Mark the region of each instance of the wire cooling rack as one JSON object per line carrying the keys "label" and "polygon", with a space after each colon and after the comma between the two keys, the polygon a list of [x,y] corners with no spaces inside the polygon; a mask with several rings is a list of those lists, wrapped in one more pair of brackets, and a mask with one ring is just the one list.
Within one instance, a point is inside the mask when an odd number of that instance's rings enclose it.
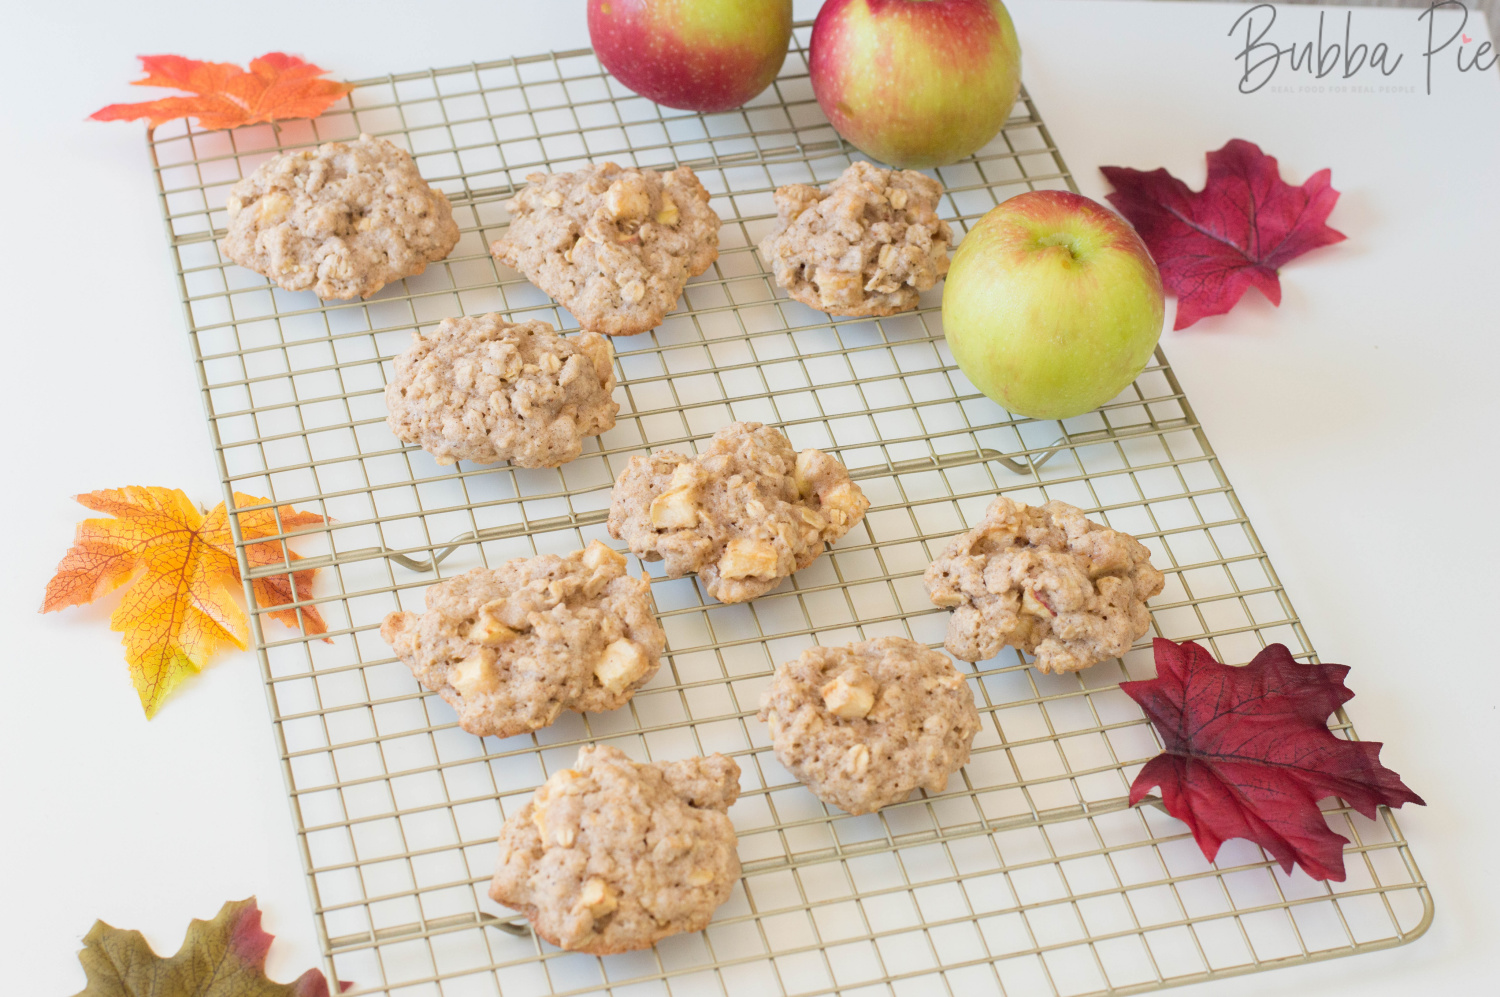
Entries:
{"label": "wire cooling rack", "polygon": [[[322,513],[330,522],[293,538],[320,573],[313,600],[332,626],[327,643],[251,615],[327,971],[358,994],[530,997],[537,994],[1125,994],[1402,944],[1427,929],[1432,900],[1391,813],[1371,822],[1340,805],[1326,809],[1331,827],[1352,840],[1342,885],[1282,873],[1258,847],[1232,840],[1210,865],[1175,819],[1127,803],[1129,779],[1161,746],[1118,682],[1153,675],[1148,638],[1123,658],[1074,675],[1041,676],[1011,651],[966,669],[984,720],[970,762],[945,791],[857,818],[823,806],[776,763],[754,711],[774,666],[809,646],[894,634],[939,645],[947,614],[926,600],[919,578],[929,560],[1000,492],[1031,502],[1062,499],[1143,540],[1168,582],[1151,606],[1156,634],[1205,642],[1222,661],[1241,662],[1276,640],[1314,661],[1313,649],[1162,354],[1129,390],[1097,412],[1061,423],[1012,418],[967,383],[943,345],[936,290],[919,311],[886,319],[837,321],[779,296],[753,248],[774,221],[772,190],[781,183],[830,181],[851,159],[813,100],[806,70],[807,24],[799,26],[781,79],[743,110],[710,116],[666,111],[621,89],[586,50],[369,79],[321,119],[209,133],[180,123],[155,130],[149,143],[223,488]],[[646,564],[668,645],[667,666],[621,711],[564,718],[531,736],[480,739],[457,729],[452,709],[417,684],[376,633],[388,611],[420,608],[427,585],[475,566],[604,540],[609,487],[632,453],[693,446],[733,419],[758,419],[841,457],[873,502],[865,521],[810,568],[748,605],[717,605],[692,578],[669,580]],[[718,264],[688,286],[682,305],[653,333],[618,340],[620,422],[561,470],[439,465],[397,441],[384,424],[383,385],[412,331],[453,315],[496,311],[576,329],[573,318],[486,251],[508,220],[502,204],[528,173],[607,159],[644,166],[693,165],[724,220]],[[500,823],[588,742],[613,743],[640,760],[722,751],[741,764],[743,795],[732,811],[745,875],[706,932],[674,937],[645,952],[599,958],[556,950],[486,897]],[[365,132],[388,137],[411,150],[424,176],[449,194],[464,235],[450,258],[364,301],[330,302],[281,290],[218,254],[227,187],[277,152]],[[942,210],[959,234],[996,203],[1020,191],[1074,184],[1029,96],[1001,134],[974,158],[935,171],[947,188]],[[1342,712],[1333,729],[1355,736]]]}

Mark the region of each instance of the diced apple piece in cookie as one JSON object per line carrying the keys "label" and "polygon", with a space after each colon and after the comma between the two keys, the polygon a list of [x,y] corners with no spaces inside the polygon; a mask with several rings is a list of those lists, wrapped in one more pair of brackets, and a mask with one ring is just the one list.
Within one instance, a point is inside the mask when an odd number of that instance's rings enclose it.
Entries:
{"label": "diced apple piece in cookie", "polygon": [[633,641],[621,638],[608,645],[595,669],[595,674],[601,684],[612,693],[619,693],[636,681],[650,668],[651,663],[644,648]]}

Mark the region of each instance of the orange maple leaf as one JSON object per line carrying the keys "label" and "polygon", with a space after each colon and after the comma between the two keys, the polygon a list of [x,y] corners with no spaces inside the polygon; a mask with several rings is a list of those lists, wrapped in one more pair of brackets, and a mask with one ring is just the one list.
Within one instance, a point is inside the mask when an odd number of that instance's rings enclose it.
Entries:
{"label": "orange maple leaf", "polygon": [[148,119],[152,129],[171,119],[192,116],[206,129],[224,129],[279,119],[316,117],[351,90],[354,85],[320,78],[328,71],[285,53],[272,52],[251,61],[249,72],[235,64],[197,61],[174,55],[140,56],[146,76],[132,85],[176,88],[195,95],[191,97],[175,96],[144,102],[110,105],[89,116],[100,121]]}
{"label": "orange maple leaf", "polygon": [[[67,552],[47,587],[42,613],[88,603],[134,580],[111,620],[111,628],[122,633],[132,677],[148,719],[183,678],[198,671],[224,642],[245,649],[248,638],[247,616],[233,596],[242,584],[224,502],[204,516],[179,489],[134,486],[76,496],[81,505],[116,518],[84,520],[78,527],[73,547]],[[284,506],[236,513],[242,537],[252,540],[323,522],[323,517]],[[257,604],[263,608],[309,599],[315,568],[252,580]],[[245,549],[251,567],[301,560],[278,539],[249,544]],[[326,634],[327,625],[315,607],[302,606],[300,624],[307,635]],[[299,624],[297,608],[268,610],[266,614],[292,627]],[[266,504],[268,500],[235,492],[235,508]]]}

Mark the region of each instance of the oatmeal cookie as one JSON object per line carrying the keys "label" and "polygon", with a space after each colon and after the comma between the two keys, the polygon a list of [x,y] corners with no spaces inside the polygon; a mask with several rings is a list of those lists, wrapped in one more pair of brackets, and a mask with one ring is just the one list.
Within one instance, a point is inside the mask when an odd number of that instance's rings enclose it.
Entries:
{"label": "oatmeal cookie", "polygon": [[945,655],[905,638],[886,637],[838,647],[809,647],[797,660],[780,665],[762,699],[758,717],[769,724],[776,758],[823,801],[853,814],[867,814],[905,799],[916,788],[942,793],[951,774],[969,761],[971,744],[980,724],[973,696],[961,674]]}
{"label": "oatmeal cookie", "polygon": [[1145,601],[1163,590],[1164,577],[1150,562],[1150,552],[1134,538],[1088,520],[1078,508],[1057,500],[1036,508],[1000,496],[990,505],[980,525],[957,539],[928,568],[923,579],[933,604],[955,609],[948,623],[945,646],[954,656],[969,661],[988,659],[1008,645],[1036,655],[1035,667],[1044,673],[1077,671],[1122,654],[1150,628]]}
{"label": "oatmeal cookie", "polygon": [[422,273],[428,264],[447,257],[460,238],[447,197],[424,181],[408,153],[385,140],[363,135],[356,141],[331,143],[278,156],[232,187],[228,198],[228,232],[219,244],[224,255],[291,291],[311,289],[322,299],[345,299],[372,295],[392,281]]}
{"label": "oatmeal cookie", "polygon": [[727,900],[740,874],[736,833],[726,812],[738,796],[740,769],[733,760],[721,755],[639,765],[615,747],[582,747],[573,767],[555,773],[523,808],[504,822],[499,838],[499,860],[489,893],[495,901],[523,912],[539,936],[562,948],[601,956],[645,948],[670,935],[705,929],[715,910]]}
{"label": "oatmeal cookie", "polygon": [[774,195],[778,210],[778,228],[763,240],[759,250],[771,266],[777,283],[788,291],[791,298],[809,306],[838,316],[886,316],[918,307],[919,293],[929,289],[948,271],[951,229],[935,212],[943,186],[917,171],[882,169],[863,161],[854,163],[824,190],[799,183],[778,188]]}
{"label": "oatmeal cookie", "polygon": [[711,596],[725,603],[743,602],[770,591],[792,572],[810,566],[827,544],[838,540],[862,518],[869,502],[838,460],[815,448],[796,453],[781,432],[754,422],[736,422],[718,431],[704,452],[692,458],[667,450],[632,458],[614,486],[607,526],[612,537],[625,539],[632,551],[646,560],[664,560],[670,578],[696,572]]}
{"label": "oatmeal cookie", "polygon": [[460,728],[477,735],[508,737],[552,724],[563,709],[593,713],[620,708],[658,671],[665,635],[652,614],[648,581],[627,575],[625,558],[597,540],[586,549],[562,557],[551,555],[511,560],[496,569],[478,568],[427,589],[425,613],[393,612],[382,621],[381,634],[425,688],[438,692],[458,713]]}
{"label": "oatmeal cookie", "polygon": [[385,391],[389,427],[401,441],[418,444],[445,465],[465,460],[483,464],[507,459],[519,467],[555,467],[579,457],[585,436],[596,436],[613,428],[619,405],[614,400],[613,350],[607,338],[591,332],[564,339],[545,322],[506,323],[497,312],[478,316],[444,319],[434,331],[414,334],[413,346],[395,360],[395,376]]}
{"label": "oatmeal cookie", "polygon": [[722,221],[709,206],[709,196],[690,168],[684,166],[665,173],[606,163],[570,173],[530,175],[526,186],[506,205],[513,218],[505,234],[491,245],[492,254],[566,307],[585,329],[613,335],[634,335],[653,328],[674,308],[688,280],[705,272],[718,257],[718,232]]}

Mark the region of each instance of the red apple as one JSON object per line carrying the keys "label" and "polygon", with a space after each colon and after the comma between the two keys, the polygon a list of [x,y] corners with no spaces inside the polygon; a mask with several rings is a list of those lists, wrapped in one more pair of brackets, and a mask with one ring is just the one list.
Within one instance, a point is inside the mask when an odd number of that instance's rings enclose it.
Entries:
{"label": "red apple", "polygon": [[604,67],[629,89],[657,103],[674,108],[715,113],[740,106],[764,90],[778,74],[787,53],[792,23],[792,0],[588,0],[587,17],[593,48]]}
{"label": "red apple", "polygon": [[974,385],[1013,414],[1059,420],[1087,412],[1115,397],[1133,381],[1151,357],[1162,330],[1165,302],[1159,271],[1140,237],[1124,219],[1100,203],[1070,191],[1043,190],[1019,194],[991,210],[964,236],[947,275],[942,305],[944,335],[961,370]]}
{"label": "red apple", "polygon": [[1013,24],[1001,0],[827,0],[816,20],[811,39],[810,62],[811,82],[819,104],[840,135],[873,158],[899,167],[928,167],[954,162],[977,151],[996,135],[1006,121],[1019,92],[1021,52]]}

